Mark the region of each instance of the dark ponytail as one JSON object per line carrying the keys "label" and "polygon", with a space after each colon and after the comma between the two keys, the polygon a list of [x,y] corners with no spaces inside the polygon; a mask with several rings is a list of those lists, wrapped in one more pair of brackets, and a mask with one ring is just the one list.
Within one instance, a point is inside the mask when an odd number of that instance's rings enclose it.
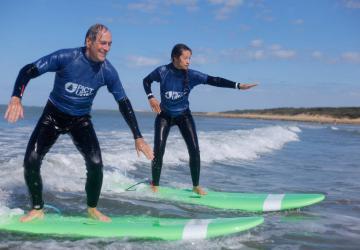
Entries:
{"label": "dark ponytail", "polygon": [[[174,46],[171,53],[171,59],[173,63],[174,59],[174,58],[178,58],[182,55],[183,51],[190,51],[192,54],[192,51],[187,45],[179,43]],[[186,95],[189,94],[190,91],[189,86],[189,82],[188,71],[186,70],[184,70],[184,90]]]}

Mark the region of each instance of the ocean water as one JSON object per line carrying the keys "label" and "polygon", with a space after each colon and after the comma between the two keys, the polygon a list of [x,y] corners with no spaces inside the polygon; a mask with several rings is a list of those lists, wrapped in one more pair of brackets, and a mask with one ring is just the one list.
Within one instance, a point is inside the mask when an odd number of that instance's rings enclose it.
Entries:
{"label": "ocean water", "polygon": [[[327,196],[323,202],[298,210],[263,213],[265,223],[251,230],[241,233],[208,240],[170,242],[121,239],[77,239],[66,237],[50,237],[4,232],[0,232],[0,249],[66,249],[70,248],[99,249],[359,249],[360,243],[360,126],[238,119],[195,116],[201,152],[201,185],[219,191],[279,193],[289,192],[323,193]],[[121,187],[150,177],[150,162],[143,156],[138,158],[134,149],[134,143],[131,133],[118,111],[92,111],[93,121],[101,146],[104,164],[104,179],[99,209],[110,216],[133,215],[148,215],[162,217],[187,218],[207,218],[249,216],[258,214],[208,208],[192,205],[156,200],[142,196],[129,194]],[[86,215],[86,201],[84,186],[86,176],[84,161],[67,135],[62,135],[43,161],[42,170],[45,203],[55,207],[66,215]],[[25,119],[15,124],[8,124],[4,119],[0,119],[0,218],[15,214],[21,214],[29,210],[29,201],[23,177],[22,162],[27,142],[41,112],[41,108],[25,108]],[[161,184],[176,187],[191,187],[186,146],[177,128],[173,126],[168,139],[161,179]],[[137,113],[138,122],[146,140],[152,145],[154,115],[147,113]],[[4,115],[4,106],[0,106],[0,112]]]}

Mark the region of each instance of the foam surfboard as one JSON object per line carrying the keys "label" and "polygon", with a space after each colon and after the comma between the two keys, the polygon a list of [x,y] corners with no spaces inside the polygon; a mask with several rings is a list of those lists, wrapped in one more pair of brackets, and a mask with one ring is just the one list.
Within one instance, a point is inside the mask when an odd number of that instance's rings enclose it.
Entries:
{"label": "foam surfboard", "polygon": [[0,230],[7,231],[36,234],[66,236],[79,238],[94,237],[130,238],[141,239],[178,240],[185,240],[206,239],[236,233],[250,229],[264,222],[263,217],[244,217],[226,218],[204,219],[161,218],[137,216],[111,217],[112,221],[108,223],[77,216],[63,216],[56,214],[46,214],[45,219],[36,220],[25,223],[19,221],[20,216],[14,216],[0,221]]}
{"label": "foam surfboard", "polygon": [[[207,190],[207,195],[201,196],[195,193],[190,189],[180,189],[160,186],[158,193],[152,193],[151,196],[157,198],[165,200],[187,203],[205,206],[222,209],[226,209],[239,210],[253,212],[258,212],[279,211],[300,208],[314,204],[321,201],[326,197],[322,194],[309,194],[289,193],[277,194],[255,193],[244,193],[220,192]],[[146,189],[150,190],[150,188],[141,186],[135,190],[138,191],[143,191]]]}

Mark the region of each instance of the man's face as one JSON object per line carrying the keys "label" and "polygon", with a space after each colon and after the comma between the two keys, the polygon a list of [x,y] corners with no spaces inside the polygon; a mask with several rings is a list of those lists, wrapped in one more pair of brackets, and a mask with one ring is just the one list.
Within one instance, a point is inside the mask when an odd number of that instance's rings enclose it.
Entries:
{"label": "man's face", "polygon": [[111,47],[112,41],[112,37],[110,31],[105,31],[107,32],[99,32],[98,36],[94,42],[89,39],[86,40],[86,53],[90,60],[94,61],[95,62],[103,62],[106,58],[107,53],[109,52]]}
{"label": "man's face", "polygon": [[192,55],[190,51],[188,50],[183,50],[181,56],[177,58],[174,58],[174,64],[176,68],[186,70],[189,68],[191,56]]}

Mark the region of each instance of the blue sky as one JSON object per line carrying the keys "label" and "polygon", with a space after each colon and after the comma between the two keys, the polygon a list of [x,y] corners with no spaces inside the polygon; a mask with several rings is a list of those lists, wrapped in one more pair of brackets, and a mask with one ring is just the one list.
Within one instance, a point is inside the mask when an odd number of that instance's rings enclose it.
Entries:
{"label": "blue sky", "polygon": [[[195,88],[191,93],[190,102],[192,111],[218,111],[239,109],[285,107],[344,106],[360,106],[360,0],[275,0],[166,0],[162,1],[152,0],[117,1],[65,0],[61,1],[39,0],[0,0],[0,28],[2,32],[0,51],[0,104],[6,104],[9,100],[15,79],[22,66],[58,49],[82,46],[86,31],[90,25],[100,22],[108,26],[113,33],[113,45],[108,58],[117,69],[127,94],[136,110],[150,110],[142,86],[142,79],[157,66],[168,63],[172,46],[179,42],[187,44],[193,51],[191,68],[201,71],[210,75],[223,77],[238,82],[257,82],[260,86],[248,91],[239,91],[202,85]],[[53,85],[54,73],[48,73],[31,81],[26,89],[23,101],[24,105],[44,106]],[[95,99],[94,108],[117,108],[116,103],[106,89],[102,88]],[[153,92],[158,93],[159,85],[153,82]]]}

